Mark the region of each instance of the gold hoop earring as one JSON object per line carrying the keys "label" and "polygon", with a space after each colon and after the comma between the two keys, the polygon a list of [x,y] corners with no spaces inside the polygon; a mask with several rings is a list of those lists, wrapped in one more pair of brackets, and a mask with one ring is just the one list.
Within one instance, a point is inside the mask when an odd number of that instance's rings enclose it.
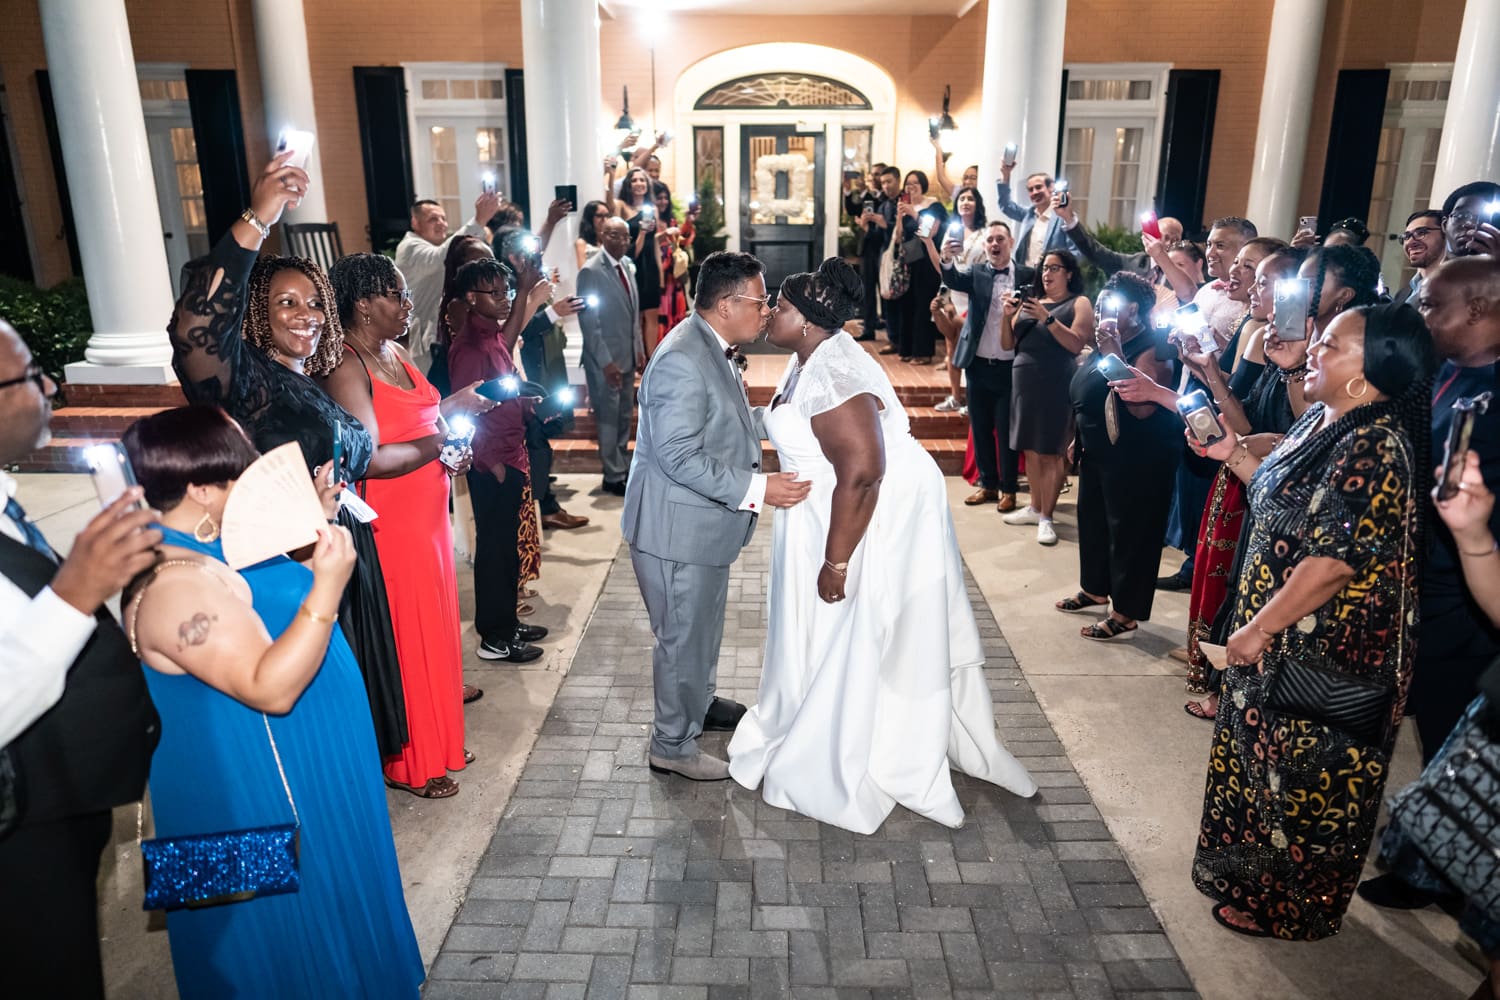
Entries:
{"label": "gold hoop earring", "polygon": [[802,326],[802,331],[801,336],[805,338],[807,334],[808,330],[810,324],[806,322]]}
{"label": "gold hoop earring", "polygon": [[205,509],[202,517],[195,526],[193,533],[194,540],[206,544],[216,541],[220,534],[219,526],[212,518],[209,512]]}
{"label": "gold hoop earring", "polygon": [[[1355,376],[1346,381],[1344,388],[1346,395],[1354,399],[1362,399],[1368,392],[1369,386],[1367,380],[1361,375]],[[1354,393],[1351,387],[1356,380],[1362,383],[1359,393]]]}

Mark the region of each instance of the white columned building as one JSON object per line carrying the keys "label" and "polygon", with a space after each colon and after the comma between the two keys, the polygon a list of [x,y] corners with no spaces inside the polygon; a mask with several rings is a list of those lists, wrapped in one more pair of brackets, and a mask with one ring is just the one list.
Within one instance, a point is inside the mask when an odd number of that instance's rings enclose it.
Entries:
{"label": "white columned building", "polygon": [[982,183],[998,176],[1004,145],[1014,141],[1019,147],[1017,168],[1012,183],[1030,173],[1054,174],[1058,160],[1058,135],[1062,101],[1061,85],[1067,8],[1066,0],[991,0],[988,6],[982,90],[979,162]]}
{"label": "white columned building", "polygon": [[[254,0],[253,9],[258,61],[261,77],[265,120],[271,149],[274,153],[281,130],[290,128],[317,133],[303,0]],[[310,182],[309,190],[298,208],[287,210],[282,220],[297,223],[328,222],[321,166],[321,148],[319,144],[314,146],[306,168]],[[252,165],[252,178],[259,173],[259,166]]]}
{"label": "white columned building", "polygon": [[1500,0],[1466,0],[1431,192],[1432,204],[1439,204],[1455,189],[1465,183],[1478,180],[1500,181],[1500,58],[1496,57],[1495,44],[1500,37]]}
{"label": "white columned building", "polygon": [[1326,0],[1275,0],[1270,30],[1247,213],[1262,235],[1290,238],[1296,228],[1308,134],[1326,13]]}
{"label": "white columned building", "polygon": [[170,366],[171,351],[165,331],[174,303],[135,64],[124,0],[49,0],[40,6],[44,41],[73,213],[81,226],[79,248],[94,329],[83,362],[66,366],[66,380],[77,383],[164,384],[174,379]]}

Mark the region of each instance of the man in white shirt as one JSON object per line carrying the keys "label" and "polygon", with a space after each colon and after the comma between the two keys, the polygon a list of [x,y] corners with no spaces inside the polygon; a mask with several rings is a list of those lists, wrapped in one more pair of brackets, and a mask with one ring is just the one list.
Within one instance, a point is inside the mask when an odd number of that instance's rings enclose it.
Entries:
{"label": "man in white shirt", "polygon": [[463,234],[488,239],[485,223],[496,214],[502,202],[498,193],[484,192],[474,202],[474,214],[457,233],[450,235],[445,210],[436,200],[422,199],[413,203],[410,222],[411,228],[398,244],[394,262],[405,278],[412,298],[412,311],[407,346],[417,367],[425,369],[438,328],[438,313],[444,284],[446,255],[452,239]]}
{"label": "man in white shirt", "polygon": [[[160,723],[147,695],[139,662],[102,604],[154,561],[162,533],[149,527],[156,512],[134,509],[142,494],[135,487],[88,523],[65,560],[59,559],[14,497],[16,482],[0,473],[0,696],[0,906],[0,961],[8,996],[104,997],[98,949],[96,883],[100,856],[110,837],[112,808],[141,797]],[[54,382],[43,373],[16,332],[0,320],[0,466],[14,462],[47,443]]]}
{"label": "man in white shirt", "polygon": [[1054,250],[1067,250],[1076,254],[1077,250],[1058,215],[1053,211],[1054,179],[1046,173],[1033,173],[1026,178],[1026,190],[1030,205],[1023,207],[1012,200],[1010,178],[1015,165],[1014,161],[1005,161],[1001,167],[1001,177],[997,183],[998,206],[1003,213],[1019,223],[1014,242],[1013,257],[1017,265],[1041,266],[1045,253]]}

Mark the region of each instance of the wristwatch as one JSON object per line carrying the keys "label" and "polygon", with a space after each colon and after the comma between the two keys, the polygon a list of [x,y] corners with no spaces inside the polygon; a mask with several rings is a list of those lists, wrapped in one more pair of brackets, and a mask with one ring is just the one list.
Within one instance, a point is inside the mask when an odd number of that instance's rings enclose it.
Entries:
{"label": "wristwatch", "polygon": [[261,235],[262,239],[269,238],[271,230],[269,226],[261,222],[254,213],[253,208],[247,207],[239,217],[250,225]]}
{"label": "wristwatch", "polygon": [[1056,317],[1049,314],[1044,322],[1044,326],[1050,327],[1052,325],[1056,322]]}

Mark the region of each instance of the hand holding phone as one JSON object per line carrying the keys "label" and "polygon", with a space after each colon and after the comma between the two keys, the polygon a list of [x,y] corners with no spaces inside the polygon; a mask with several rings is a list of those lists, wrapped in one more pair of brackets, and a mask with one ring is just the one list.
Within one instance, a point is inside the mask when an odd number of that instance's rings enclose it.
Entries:
{"label": "hand holding phone", "polygon": [[1311,282],[1304,278],[1282,278],[1275,282],[1273,293],[1272,331],[1279,340],[1288,342],[1307,340],[1306,328],[1310,305]]}
{"label": "hand holding phone", "polygon": [[1156,240],[1163,239],[1157,216],[1155,210],[1147,210],[1141,214],[1140,221],[1141,231]]}
{"label": "hand holding phone", "polygon": [[555,200],[564,201],[568,203],[570,207],[569,211],[576,211],[578,208],[578,196],[576,184],[567,184],[565,185],[555,185],[554,190],[554,194]]}
{"label": "hand holding phone", "polygon": [[924,213],[919,216],[918,231],[919,238],[930,238],[937,223],[936,217],[930,214]]}
{"label": "hand holding phone", "polygon": [[1177,410],[1187,426],[1189,433],[1201,448],[1207,449],[1227,436],[1224,426],[1206,393],[1200,389],[1178,398]]}
{"label": "hand holding phone", "polygon": [[1453,417],[1445,443],[1444,457],[1434,489],[1434,497],[1439,501],[1450,501],[1459,493],[1470,447],[1473,429],[1478,415],[1487,412],[1493,393],[1485,392],[1474,397],[1457,399],[1452,405]]}
{"label": "hand holding phone", "polygon": [[1102,355],[1097,363],[1097,367],[1107,382],[1121,381],[1133,378],[1134,374],[1126,362],[1117,355],[1111,353],[1107,353]]}
{"label": "hand holding phone", "polygon": [[1058,179],[1054,185],[1054,190],[1059,207],[1067,207],[1070,205],[1069,184],[1067,180],[1063,179]]}
{"label": "hand holding phone", "polygon": [[289,150],[291,154],[285,164],[305,171],[310,161],[310,157],[315,144],[315,137],[312,132],[288,128],[284,128],[279,135],[277,149],[278,155]]}

